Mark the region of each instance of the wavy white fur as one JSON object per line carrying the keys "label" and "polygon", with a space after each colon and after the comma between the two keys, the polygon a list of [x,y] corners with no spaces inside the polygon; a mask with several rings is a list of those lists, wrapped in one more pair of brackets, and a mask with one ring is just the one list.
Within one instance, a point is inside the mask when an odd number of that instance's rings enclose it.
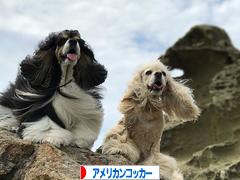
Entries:
{"label": "wavy white fur", "polygon": [[[11,109],[5,107],[0,105],[0,127],[4,129],[6,129],[10,131],[15,131],[17,130],[19,125],[19,121],[17,121],[11,110]],[[7,122],[6,120],[7,118]]]}

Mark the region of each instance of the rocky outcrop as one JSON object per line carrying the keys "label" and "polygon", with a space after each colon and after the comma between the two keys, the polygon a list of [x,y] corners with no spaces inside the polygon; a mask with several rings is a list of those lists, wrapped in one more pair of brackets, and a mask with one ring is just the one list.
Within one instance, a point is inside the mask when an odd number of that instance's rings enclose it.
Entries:
{"label": "rocky outcrop", "polygon": [[79,180],[79,173],[80,165],[117,165],[132,164],[122,156],[105,156],[99,153],[94,153],[89,150],[77,148],[78,147],[67,147],[57,148],[47,144],[33,144],[27,141],[23,141],[13,133],[4,130],[0,130],[0,180],[16,180],[20,179],[31,180]]}
{"label": "rocky outcrop", "polygon": [[183,70],[184,74],[182,78],[190,79],[188,84],[194,89],[194,93],[197,102],[202,110],[201,116],[197,122],[187,122],[169,123],[163,135],[161,149],[165,152],[177,158],[181,168],[185,175],[185,179],[208,180],[229,180],[240,179],[240,52],[232,44],[230,39],[225,31],[217,27],[204,25],[194,27],[182,38],[177,41],[172,47],[168,49],[165,55],[160,58],[164,63],[174,68],[178,68]]}

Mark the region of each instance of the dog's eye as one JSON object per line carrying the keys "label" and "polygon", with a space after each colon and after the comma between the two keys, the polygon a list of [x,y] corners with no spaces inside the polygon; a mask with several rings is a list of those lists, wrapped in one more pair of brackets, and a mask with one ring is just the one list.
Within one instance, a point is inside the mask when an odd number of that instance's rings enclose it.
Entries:
{"label": "dog's eye", "polygon": [[59,37],[57,44],[58,46],[62,46],[67,40],[67,38],[62,38],[64,37],[60,38]]}
{"label": "dog's eye", "polygon": [[166,76],[166,73],[164,71],[162,72],[163,76]]}
{"label": "dog's eye", "polygon": [[148,72],[147,70],[145,74],[147,75],[151,75],[152,73],[151,69],[150,71],[149,69]]}

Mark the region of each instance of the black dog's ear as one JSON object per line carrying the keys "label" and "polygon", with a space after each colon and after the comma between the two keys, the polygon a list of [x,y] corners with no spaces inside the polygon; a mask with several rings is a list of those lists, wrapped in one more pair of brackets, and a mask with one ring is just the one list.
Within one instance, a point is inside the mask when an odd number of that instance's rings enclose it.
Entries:
{"label": "black dog's ear", "polygon": [[39,48],[37,49],[32,57],[28,56],[21,62],[20,67],[20,71],[21,75],[25,77],[32,87],[36,89],[44,89],[55,86],[59,83],[61,74],[58,74],[62,72],[61,71],[56,58],[55,53],[57,34],[53,33],[52,33],[43,41],[39,44]]}
{"label": "black dog's ear", "polygon": [[81,50],[81,54],[80,59],[76,65],[74,71],[74,77],[76,81],[77,84],[81,87],[85,89],[90,89],[103,83],[105,80],[107,76],[107,71],[104,66],[100,64],[95,60],[93,52],[90,48],[85,42],[85,41],[81,39],[79,42]]}

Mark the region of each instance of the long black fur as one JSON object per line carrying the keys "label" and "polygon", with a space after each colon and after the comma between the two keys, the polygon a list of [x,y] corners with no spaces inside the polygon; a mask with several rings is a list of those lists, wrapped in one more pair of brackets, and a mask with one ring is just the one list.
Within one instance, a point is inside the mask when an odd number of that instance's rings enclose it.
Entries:
{"label": "long black fur", "polygon": [[[5,92],[1,93],[0,100],[0,105],[7,107],[12,109],[15,116],[21,122],[33,122],[38,120],[42,117],[46,115],[48,116],[59,125],[64,128],[64,124],[60,121],[51,105],[52,97],[59,88],[61,77],[61,68],[58,60],[55,54],[59,33],[51,33],[46,39],[39,44],[38,49],[34,52],[33,56],[28,56],[20,63],[20,70],[14,83],[10,84],[10,87]],[[98,63],[94,56],[93,52],[84,40],[80,38],[79,43],[81,51],[81,57],[74,69],[74,73],[73,75],[77,84],[95,98],[100,100],[101,96],[97,86],[104,82],[107,76],[107,72],[104,66]],[[31,96],[17,95],[18,90],[39,95],[35,97]],[[79,31],[69,31],[73,34]]]}

